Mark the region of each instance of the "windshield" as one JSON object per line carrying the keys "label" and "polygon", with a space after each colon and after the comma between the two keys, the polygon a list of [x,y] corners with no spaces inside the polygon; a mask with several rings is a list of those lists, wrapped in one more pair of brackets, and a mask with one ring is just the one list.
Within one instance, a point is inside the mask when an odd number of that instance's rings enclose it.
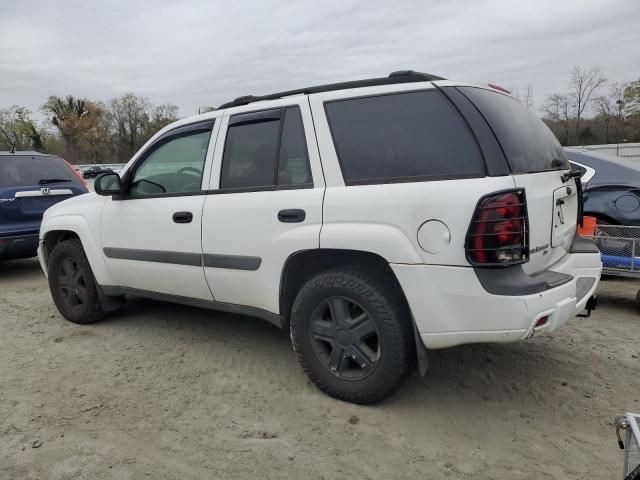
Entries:
{"label": "windshield", "polygon": [[462,87],[458,89],[473,102],[483,115],[496,135],[507,157],[512,173],[532,173],[553,170],[564,170],[570,168],[567,158],[561,146],[553,134],[548,128],[534,113],[512,97],[486,89],[471,87]]}
{"label": "windshield", "polygon": [[29,187],[53,183],[78,183],[78,180],[70,168],[65,165],[64,161],[60,157],[16,155],[9,156],[2,155],[0,158],[0,188],[15,187]]}
{"label": "windshield", "polygon": [[78,180],[70,168],[67,167],[61,158],[53,156],[38,156],[16,155],[14,156],[0,156],[0,188],[15,187],[36,186],[51,183],[78,183]]}

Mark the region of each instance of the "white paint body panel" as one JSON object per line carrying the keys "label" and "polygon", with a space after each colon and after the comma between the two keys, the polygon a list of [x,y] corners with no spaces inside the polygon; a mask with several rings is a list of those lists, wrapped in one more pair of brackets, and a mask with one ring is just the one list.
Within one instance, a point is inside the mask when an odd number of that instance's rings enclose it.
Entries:
{"label": "white paint body panel", "polygon": [[[120,248],[187,253],[200,253],[202,248],[202,211],[206,195],[186,195],[160,198],[149,198],[118,200],[108,198],[102,211],[101,230],[101,248]],[[214,300],[205,280],[202,267],[177,264],[118,259],[105,256],[104,260],[117,286],[126,287],[205,300]],[[210,175],[211,163],[219,128],[219,118],[212,131],[203,169],[203,181],[201,187],[206,188],[206,180]],[[175,223],[172,217],[175,212],[191,212],[194,219],[189,223]]]}
{"label": "white paint body panel", "polygon": [[[534,274],[547,269],[562,258],[568,252],[576,230],[577,220],[577,193],[573,179],[565,184],[561,180],[562,171],[551,171],[541,173],[514,175],[513,177],[517,186],[524,189],[526,197],[529,227],[529,242],[531,249],[547,246],[541,253],[531,255],[529,261],[522,266],[526,274]],[[563,206],[564,223],[562,225],[558,220],[556,214],[558,208],[555,204],[554,191],[560,193],[561,189],[563,193],[557,197],[565,202]],[[566,194],[566,187],[571,188],[571,194]]]}
{"label": "white paint body panel", "polygon": [[[464,246],[466,233],[474,211],[477,199],[490,192],[514,187],[513,179],[507,176],[489,178],[356,186],[328,187],[325,195],[324,220],[320,242],[321,248],[341,248],[368,251],[378,254],[391,263],[457,265],[467,265]],[[436,254],[428,252],[420,247],[417,233],[421,225],[428,220],[439,220],[448,227],[451,241]],[[475,200],[469,201],[472,196]]]}
{"label": "white paint body panel", "polygon": [[[449,347],[467,343],[490,342],[505,342],[525,339],[532,334],[535,321],[542,316],[549,315],[549,320],[543,331],[550,332],[560,327],[584,309],[587,300],[594,293],[599,281],[601,269],[600,253],[592,254],[567,254],[549,270],[569,274],[575,277],[570,282],[538,294],[519,296],[490,295],[483,287],[472,269],[468,267],[461,267],[430,265],[403,265],[393,264],[392,268],[402,287],[410,306],[418,331],[425,346],[432,349]],[[596,280],[589,292],[580,298],[576,297],[576,280],[580,277],[590,277]]]}
{"label": "white paint body panel", "polygon": [[[298,189],[217,194],[206,196],[203,213],[203,239],[202,246],[204,254],[239,255],[261,257],[261,264],[258,271],[205,267],[206,278],[216,301],[254,307],[279,314],[280,279],[286,259],[296,251],[318,248],[320,231],[322,223],[322,202],[324,191],[324,180],[313,129],[313,125],[306,96],[269,102],[269,107],[299,106],[301,111],[314,187],[307,189]],[[285,209],[303,209],[307,215],[303,223],[282,223],[277,217],[279,211]],[[215,190],[219,187],[223,150],[223,141],[214,156],[210,189]],[[258,109],[254,104],[230,109],[221,122],[221,138],[225,138],[229,115]]]}
{"label": "white paint body panel", "polygon": [[[71,198],[56,204],[45,211],[39,235],[41,241],[51,231],[68,231],[76,233],[81,241],[97,282],[102,285],[115,285],[114,281],[106,267],[100,241],[100,221],[102,209],[108,198],[93,193],[83,195]],[[46,264],[42,250],[41,245],[38,250],[39,259],[45,273],[47,273]]]}
{"label": "white paint body panel", "polygon": [[[205,195],[127,200],[117,202],[108,197],[102,213],[101,232],[102,248],[121,248],[192,253],[198,253],[201,249],[201,216]],[[202,267],[110,258],[105,256],[105,263],[116,285],[162,293],[208,300],[213,299],[204,279]],[[193,222],[183,224],[175,223],[172,218],[173,212],[186,211],[193,213]]]}

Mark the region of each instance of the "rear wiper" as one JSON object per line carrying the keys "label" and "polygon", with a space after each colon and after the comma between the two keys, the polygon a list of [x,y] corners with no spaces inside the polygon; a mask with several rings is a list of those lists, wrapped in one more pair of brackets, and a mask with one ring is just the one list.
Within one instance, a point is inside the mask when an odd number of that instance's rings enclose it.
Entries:
{"label": "rear wiper", "polygon": [[561,179],[564,184],[572,178],[580,178],[582,175],[580,171],[581,170],[573,170],[573,169],[568,172],[562,174]]}
{"label": "rear wiper", "polygon": [[55,183],[59,183],[70,182],[70,180],[68,179],[54,178],[49,178],[47,179],[42,179],[37,182],[41,185],[51,184]]}

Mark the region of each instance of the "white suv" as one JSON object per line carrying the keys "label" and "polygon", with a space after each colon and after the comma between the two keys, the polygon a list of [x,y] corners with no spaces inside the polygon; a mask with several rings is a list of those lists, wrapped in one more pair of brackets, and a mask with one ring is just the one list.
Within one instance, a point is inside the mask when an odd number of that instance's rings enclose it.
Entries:
{"label": "white suv", "polygon": [[598,283],[602,264],[594,244],[575,235],[581,195],[562,148],[541,121],[513,98],[495,88],[449,81],[430,75],[403,70],[382,78],[320,86],[258,97],[241,97],[207,114],[178,121],[157,133],[131,160],[121,175],[106,173],[97,178],[94,193],[62,202],[46,211],[40,234],[39,256],[58,310],[70,321],[89,324],[122,304],[126,294],[257,316],[291,332],[292,344],[306,373],[321,390],[337,398],[359,403],[375,402],[394,391],[417,361],[424,372],[427,350],[474,342],[506,342],[524,339],[540,331],[553,331],[586,307]]}

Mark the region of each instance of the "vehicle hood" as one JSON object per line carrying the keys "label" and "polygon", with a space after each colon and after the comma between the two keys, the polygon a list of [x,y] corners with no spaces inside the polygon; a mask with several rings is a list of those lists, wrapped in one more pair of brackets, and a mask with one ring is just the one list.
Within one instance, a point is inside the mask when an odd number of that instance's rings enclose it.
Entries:
{"label": "vehicle hood", "polygon": [[615,188],[616,186],[640,189],[640,164],[618,157],[596,152],[588,152],[571,149],[565,149],[568,159],[592,168],[596,171],[592,179],[588,183],[588,189],[606,187]]}
{"label": "vehicle hood", "polygon": [[46,210],[43,216],[43,224],[47,221],[55,217],[70,215],[92,216],[99,215],[103,205],[107,197],[97,195],[94,191],[86,194],[70,198],[56,204]]}

